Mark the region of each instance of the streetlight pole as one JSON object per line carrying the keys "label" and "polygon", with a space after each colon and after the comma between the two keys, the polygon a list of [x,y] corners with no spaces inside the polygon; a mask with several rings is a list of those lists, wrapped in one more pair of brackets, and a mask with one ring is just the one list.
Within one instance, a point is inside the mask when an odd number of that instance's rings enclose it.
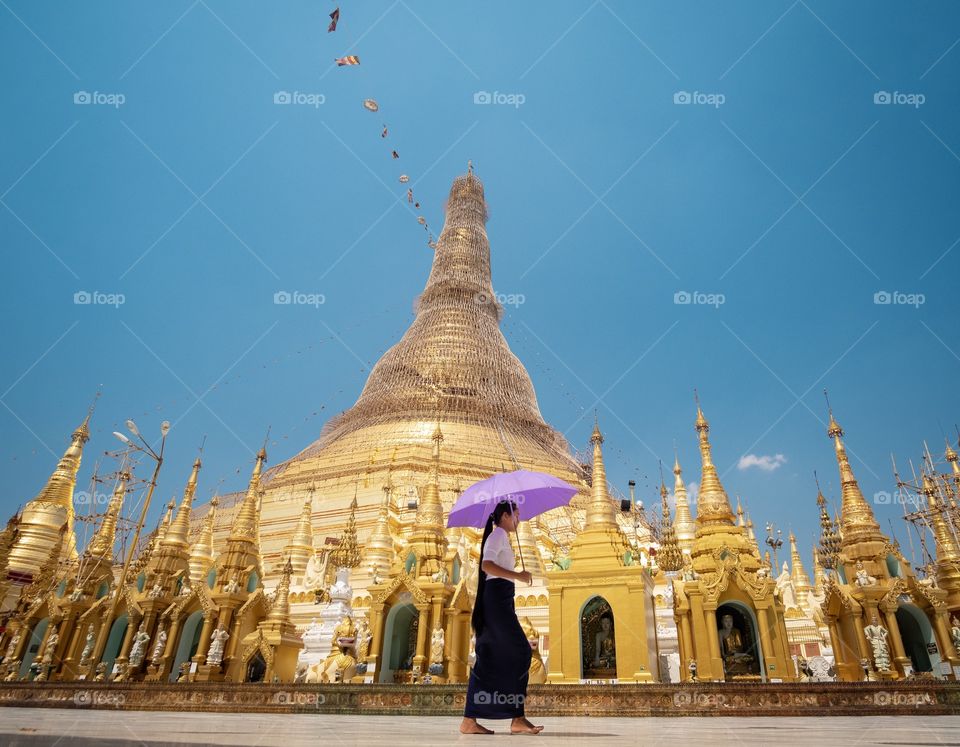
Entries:
{"label": "streetlight pole", "polygon": [[[767,536],[764,542],[772,548],[774,556],[774,576],[779,569],[779,566],[777,552],[783,544],[782,535],[782,530],[775,528],[775,524],[769,523],[766,526]],[[776,536],[774,536],[774,530],[776,529]]]}
{"label": "streetlight pole", "polygon": [[129,546],[119,580],[112,592],[109,612],[101,624],[95,647],[88,666],[87,674],[94,672],[103,655],[119,604],[121,592],[127,581],[127,577],[137,546],[140,534],[145,522],[162,463],[166,437],[170,428],[169,421],[161,422],[161,441],[158,453],[142,437],[133,420],[127,420],[126,424],[131,433],[141,441],[141,445],[134,442],[122,433],[114,432],[115,436],[130,448],[144,453],[156,462],[132,541]]}

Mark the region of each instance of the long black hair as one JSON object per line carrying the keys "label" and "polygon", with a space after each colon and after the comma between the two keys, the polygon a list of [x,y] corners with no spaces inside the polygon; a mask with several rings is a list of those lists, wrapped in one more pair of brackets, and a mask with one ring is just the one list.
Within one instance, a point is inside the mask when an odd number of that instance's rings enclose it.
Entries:
{"label": "long black hair", "polygon": [[481,633],[483,626],[484,595],[483,593],[487,575],[482,568],[483,562],[483,553],[487,539],[504,514],[513,514],[517,507],[515,502],[503,500],[496,504],[495,508],[488,516],[484,529],[480,550],[480,563],[477,592],[471,621],[474,632],[478,637]]}

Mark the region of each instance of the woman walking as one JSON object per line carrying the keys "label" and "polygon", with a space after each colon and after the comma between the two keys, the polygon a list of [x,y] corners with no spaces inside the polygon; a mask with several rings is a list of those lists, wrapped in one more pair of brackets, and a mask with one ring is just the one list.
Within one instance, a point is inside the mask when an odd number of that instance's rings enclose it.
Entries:
{"label": "woman walking", "polygon": [[481,562],[476,600],[471,622],[476,636],[475,650],[476,660],[470,674],[463,720],[459,732],[466,734],[491,734],[495,733],[479,724],[476,719],[511,719],[510,733],[538,734],[544,727],[533,725],[523,714],[531,659],[531,648],[516,616],[514,605],[514,580],[532,583],[530,571],[514,572],[515,558],[508,534],[516,529],[520,515],[515,503],[501,500],[487,518],[481,546]]}

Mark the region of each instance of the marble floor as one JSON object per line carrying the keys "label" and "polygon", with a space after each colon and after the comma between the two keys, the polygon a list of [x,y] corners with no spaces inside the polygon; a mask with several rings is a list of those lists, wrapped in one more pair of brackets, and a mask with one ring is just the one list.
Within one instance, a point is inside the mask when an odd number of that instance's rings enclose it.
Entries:
{"label": "marble floor", "polygon": [[[509,736],[506,722],[500,722],[501,733],[493,737],[463,736],[457,732],[458,718],[436,717],[243,714],[60,710],[40,708],[0,708],[0,743],[10,747],[45,746],[55,747],[142,745],[278,745],[294,747],[301,745],[373,745],[430,747],[434,745],[499,743]],[[868,745],[960,745],[960,717],[825,717],[821,718],[767,717],[614,718],[554,717],[533,720],[547,726],[536,742],[543,745],[642,745],[646,747],[692,743],[716,745],[801,745],[858,747]]]}

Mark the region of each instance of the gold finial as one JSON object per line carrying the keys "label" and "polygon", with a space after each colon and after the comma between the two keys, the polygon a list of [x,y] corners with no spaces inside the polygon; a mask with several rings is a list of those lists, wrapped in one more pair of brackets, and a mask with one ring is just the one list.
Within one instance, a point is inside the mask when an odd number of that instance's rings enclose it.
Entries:
{"label": "gold finial", "polygon": [[661,526],[660,547],[656,557],[656,565],[665,572],[674,572],[680,570],[683,565],[683,553],[678,542],[670,514],[667,491],[664,483],[661,465],[661,503],[662,519]]}
{"label": "gold finial", "polygon": [[712,460],[711,445],[709,441],[709,426],[697,398],[697,417],[695,426],[698,433],[702,467],[700,489],[698,502],[697,523],[698,527],[714,524],[734,525],[734,516],[726,493],[721,483],[715,466]]}
{"label": "gold finial", "polygon": [[598,419],[597,413],[595,411],[595,422],[593,431],[590,438],[590,443],[595,445],[604,443],[604,438],[599,428]]}
{"label": "gold finial", "polygon": [[360,563],[360,555],[357,543],[356,518],[357,501],[357,487],[350,505],[350,512],[347,525],[340,537],[340,541],[332,553],[331,560],[336,568],[356,568]]}
{"label": "gold finial", "polygon": [[106,512],[99,528],[87,547],[86,554],[91,557],[111,559],[116,541],[116,527],[131,475],[125,468],[121,468],[115,488]]}
{"label": "gold finial", "polygon": [[945,439],[946,443],[945,458],[948,462],[958,462],[958,456],[957,452],[953,449],[948,439]]}
{"label": "gold finial", "polygon": [[164,545],[178,545],[186,547],[188,543],[192,506],[197,486],[199,469],[203,466],[199,455],[193,464],[191,473],[188,479],[183,495],[180,508],[175,519],[166,533],[163,540]]}
{"label": "gold finial", "polygon": [[468,160],[468,174],[473,174],[473,167],[472,160]]}
{"label": "gold finial", "polygon": [[695,423],[695,429],[699,432],[709,430],[709,424],[702,411],[697,390],[694,388],[694,393],[697,412],[697,415]]}

